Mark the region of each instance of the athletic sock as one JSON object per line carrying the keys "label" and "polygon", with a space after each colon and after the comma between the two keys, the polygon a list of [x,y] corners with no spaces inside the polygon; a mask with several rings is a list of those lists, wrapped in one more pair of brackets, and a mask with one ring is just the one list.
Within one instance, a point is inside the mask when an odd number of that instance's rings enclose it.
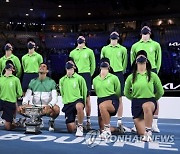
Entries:
{"label": "athletic sock", "polygon": [[110,124],[106,124],[108,125],[104,124],[104,130],[108,129],[109,127],[110,129]]}
{"label": "athletic sock", "polygon": [[122,123],[122,117],[118,117],[118,123]]}
{"label": "athletic sock", "polygon": [[78,126],[82,126],[84,124],[80,123],[82,124],[78,123]]}
{"label": "athletic sock", "polygon": [[87,123],[90,123],[90,116],[87,116]]}
{"label": "athletic sock", "polygon": [[146,132],[152,131],[152,128],[148,127],[144,128],[146,129]]}
{"label": "athletic sock", "polygon": [[158,117],[158,115],[154,115],[153,120],[153,124],[157,125]]}

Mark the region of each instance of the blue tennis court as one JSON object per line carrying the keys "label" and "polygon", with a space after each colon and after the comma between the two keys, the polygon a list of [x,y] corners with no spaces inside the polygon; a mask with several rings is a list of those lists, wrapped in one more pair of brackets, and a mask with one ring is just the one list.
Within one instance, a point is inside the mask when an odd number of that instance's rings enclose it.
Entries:
{"label": "blue tennis court", "polygon": [[[102,152],[103,154],[116,153],[121,153],[121,152],[130,154],[133,153],[160,153],[164,154],[169,153],[179,153],[180,147],[180,120],[174,119],[159,119],[159,127],[161,131],[160,133],[153,133],[153,142],[140,142],[135,134],[131,133],[126,133],[123,135],[115,135],[108,141],[102,141],[97,138],[91,142],[88,142],[88,138],[92,135],[97,135],[98,124],[97,121],[97,117],[93,117],[91,121],[92,123],[93,130],[87,134],[87,132],[84,133],[84,137],[78,137],[76,138],[74,134],[68,134],[66,130],[64,115],[60,115],[55,122],[56,128],[55,132],[48,132],[48,117],[44,117],[43,119],[45,126],[41,129],[43,134],[36,135],[28,134],[24,134],[25,128],[19,128],[13,131],[7,131],[3,130],[3,127],[0,127],[0,153],[3,154],[17,153],[22,154],[38,154],[42,153],[44,154],[61,153],[65,154],[66,153],[84,153],[88,154],[92,153],[96,153],[98,154]],[[131,118],[124,118],[124,125],[130,128],[134,126]],[[116,117],[112,117],[111,124],[115,126],[116,124]]]}

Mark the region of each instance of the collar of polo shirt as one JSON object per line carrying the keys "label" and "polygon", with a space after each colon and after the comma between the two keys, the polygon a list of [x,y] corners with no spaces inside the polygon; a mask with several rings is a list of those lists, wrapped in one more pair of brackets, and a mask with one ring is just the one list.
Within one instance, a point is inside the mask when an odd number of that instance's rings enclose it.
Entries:
{"label": "collar of polo shirt", "polygon": [[[152,42],[152,41],[151,37],[147,42]],[[140,42],[141,43],[145,42],[141,39]]]}
{"label": "collar of polo shirt", "polygon": [[114,46],[110,44],[108,45],[111,47],[115,47],[120,48],[120,44],[119,43]]}
{"label": "collar of polo shirt", "polygon": [[13,58],[14,55],[12,53],[11,56],[7,58],[4,54],[3,59],[8,59]]}
{"label": "collar of polo shirt", "polygon": [[[104,80],[110,77],[111,76],[110,73],[108,73],[103,80]],[[99,75],[99,80],[102,80],[101,76],[100,78],[100,73]]]}
{"label": "collar of polo shirt", "polygon": [[3,76],[7,78],[9,77],[13,77],[13,74],[9,75],[10,76],[5,76],[5,73]]}
{"label": "collar of polo shirt", "polygon": [[28,52],[28,56],[35,56],[36,54],[36,52],[34,50],[33,54],[30,55]]}
{"label": "collar of polo shirt", "polygon": [[137,71],[137,74],[144,75],[148,74],[147,73],[147,69],[144,73],[141,73]]}
{"label": "collar of polo shirt", "polygon": [[[76,77],[76,72],[74,72],[74,74],[70,77],[74,77],[72,78]],[[67,75],[67,73],[65,77],[68,78],[69,78]]]}
{"label": "collar of polo shirt", "polygon": [[[88,47],[85,46],[81,49],[86,49]],[[80,48],[76,47],[76,50],[80,50]]]}

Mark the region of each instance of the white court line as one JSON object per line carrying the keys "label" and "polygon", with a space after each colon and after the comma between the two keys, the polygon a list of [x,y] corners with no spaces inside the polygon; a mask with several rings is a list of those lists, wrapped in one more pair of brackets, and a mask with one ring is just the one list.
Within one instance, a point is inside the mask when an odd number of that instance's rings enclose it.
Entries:
{"label": "white court line", "polygon": [[[175,125],[180,126],[180,123],[158,123],[158,125]],[[134,124],[134,122],[124,122],[122,123],[127,123]],[[99,120],[91,120],[91,122],[97,122]],[[45,117],[47,118],[43,118],[43,120],[49,120],[49,118]],[[62,119],[57,119],[54,121],[62,121]],[[111,121],[111,123],[117,123],[117,121]]]}

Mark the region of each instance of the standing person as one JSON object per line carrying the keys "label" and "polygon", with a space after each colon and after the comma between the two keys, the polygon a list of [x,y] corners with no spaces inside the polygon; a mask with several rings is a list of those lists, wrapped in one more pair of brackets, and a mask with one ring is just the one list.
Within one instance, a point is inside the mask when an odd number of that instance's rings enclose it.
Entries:
{"label": "standing person", "polygon": [[[134,121],[138,134],[143,136],[142,140],[145,141],[151,141],[152,131],[151,133],[152,128],[153,114],[154,114],[157,107],[157,101],[161,98],[164,93],[164,91],[160,80],[156,73],[152,72],[151,71],[151,65],[148,59],[147,58],[147,53],[143,50],[142,50],[137,53],[136,58],[133,64],[133,69],[132,74],[130,74],[126,80],[125,84],[124,93],[126,97],[132,101],[132,106],[131,108]],[[156,89],[156,92],[153,90]]]}
{"label": "standing person", "polygon": [[117,76],[120,82],[121,88],[121,95],[119,99],[119,105],[120,103],[117,114],[118,118],[117,127],[121,127],[122,125],[123,106],[122,98],[124,86],[124,77],[123,73],[125,72],[127,65],[127,49],[123,46],[118,43],[119,38],[119,34],[115,31],[113,31],[110,35],[110,44],[108,45],[103,47],[101,51],[101,58],[105,58],[103,57],[109,58],[110,62],[110,64],[113,70],[113,74]]}
{"label": "standing person", "polygon": [[15,68],[12,64],[8,63],[5,67],[5,74],[3,74],[0,78],[0,111],[3,111],[2,115],[2,119],[6,120],[4,125],[6,130],[10,130],[16,127],[16,125],[17,124],[13,123],[13,118],[16,111],[16,106],[17,98],[21,97],[22,95],[22,90],[19,78],[13,75],[13,70],[14,72]]}
{"label": "standing person", "polygon": [[100,135],[101,138],[106,139],[110,138],[111,134],[111,132],[118,131],[119,133],[119,129],[112,127],[110,127],[110,120],[111,116],[115,116],[117,113],[119,106],[119,97],[121,96],[120,92],[121,90],[120,83],[118,77],[110,73],[109,74],[110,66],[110,62],[108,58],[102,58],[100,61],[100,73],[98,76],[94,78],[93,83],[94,88],[95,92],[97,95],[98,115],[98,120],[100,129],[102,133]]}
{"label": "standing person", "polygon": [[73,133],[76,128],[75,119],[77,114],[78,123],[77,125],[76,136],[83,136],[83,124],[84,112],[85,102],[86,104],[87,90],[86,83],[83,77],[76,73],[75,71],[76,67],[74,63],[72,61],[68,61],[65,66],[66,71],[66,75],[60,79],[59,83],[61,96],[62,96],[62,99],[64,106],[62,110],[65,114],[66,124],[68,132],[69,132]]}
{"label": "standing person", "polygon": [[16,73],[15,75],[19,78],[20,78],[22,71],[21,64],[19,58],[12,53],[13,52],[13,48],[11,44],[10,43],[6,43],[4,47],[5,53],[5,55],[4,56],[0,58],[0,72],[2,76],[2,71],[3,71],[6,65],[6,62],[10,60],[12,61],[15,67]]}
{"label": "standing person", "polygon": [[38,76],[38,70],[40,65],[43,61],[43,60],[42,56],[35,51],[35,49],[36,45],[34,40],[30,38],[31,39],[28,39],[27,43],[28,53],[23,56],[22,59],[22,64],[24,72],[24,75],[22,80],[22,84],[23,92],[25,93],[27,91],[29,83],[32,80],[30,79],[37,78]]}
{"label": "standing person", "polygon": [[[141,40],[132,45],[130,58],[131,60],[131,65],[135,60],[135,59],[137,52],[141,50],[145,50],[147,53],[147,57],[151,64],[152,68],[151,72],[152,71],[155,72],[157,74],[159,71],[161,66],[161,62],[162,56],[160,44],[157,42],[152,40],[150,36],[151,36],[151,29],[147,26],[143,26],[141,30]],[[159,103],[157,103],[157,109],[154,115],[153,122],[152,130],[155,132],[160,132],[160,131],[157,124],[158,119],[159,107]],[[136,131],[135,128],[135,127],[131,130]]]}
{"label": "standing person", "polygon": [[79,36],[77,40],[77,44],[78,44],[76,48],[75,49],[71,51],[69,56],[73,59],[78,69],[78,74],[82,76],[85,79],[87,87],[87,96],[85,109],[86,109],[87,122],[86,125],[87,129],[91,129],[91,124],[90,120],[91,108],[90,98],[91,86],[91,77],[94,73],[96,64],[95,63],[95,57],[93,52],[94,51],[87,47],[86,47],[85,43],[85,38],[83,36]]}
{"label": "standing person", "polygon": [[[57,104],[58,100],[57,94],[56,85],[55,81],[48,77],[47,78],[48,69],[47,65],[45,63],[41,63],[39,67],[39,75],[38,77],[31,80],[28,87],[25,97],[23,98],[23,102],[21,106],[18,107],[18,111],[20,114],[24,114],[25,112],[25,108],[34,106],[43,107],[42,114],[48,116],[52,118],[49,121],[49,131],[54,131],[54,122],[55,120],[58,116],[60,112],[60,108]],[[41,123],[41,119],[37,119],[40,120]]]}

